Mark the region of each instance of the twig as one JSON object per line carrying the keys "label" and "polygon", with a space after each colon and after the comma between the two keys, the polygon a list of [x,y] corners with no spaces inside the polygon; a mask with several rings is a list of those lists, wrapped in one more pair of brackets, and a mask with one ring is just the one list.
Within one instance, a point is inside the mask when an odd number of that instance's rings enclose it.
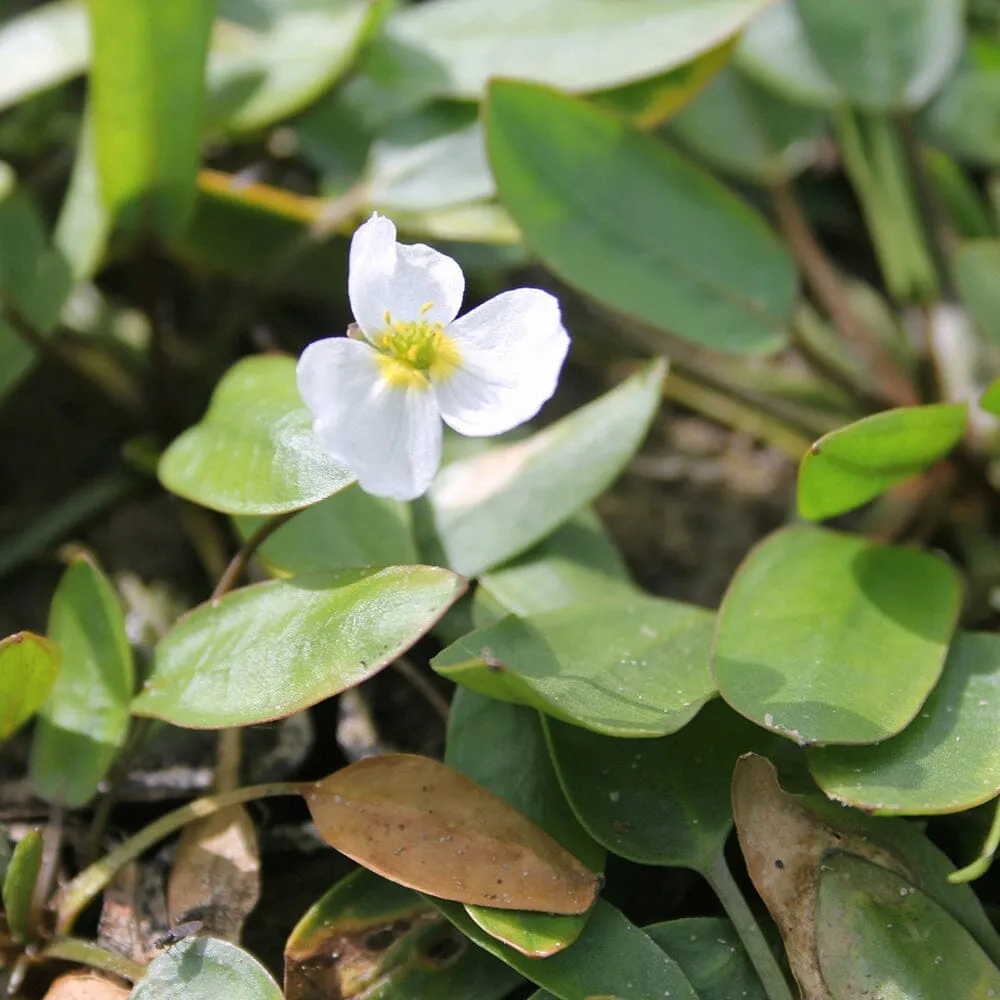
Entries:
{"label": "twig", "polygon": [[56,806],[51,809],[50,818],[44,836],[42,857],[31,900],[28,923],[32,935],[37,935],[42,928],[44,914],[56,876],[63,839],[64,825],[64,813],[61,807]]}
{"label": "twig", "polygon": [[807,283],[844,340],[853,346],[873,372],[884,400],[894,406],[916,405],[920,400],[913,385],[898,369],[884,346],[859,318],[846,294],[840,277],[820,246],[790,185],[784,181],[775,181],[771,187],[771,197],[779,224],[801,268]]}
{"label": "twig", "polygon": [[407,657],[401,656],[392,662],[391,666],[413,686],[424,698],[436,713],[447,723],[450,707],[448,702],[433,686],[430,682]]}
{"label": "twig", "polygon": [[291,511],[271,517],[246,541],[230,562],[219,580],[209,600],[216,601],[230,591],[236,584],[253,555],[262,543],[299,511]]}

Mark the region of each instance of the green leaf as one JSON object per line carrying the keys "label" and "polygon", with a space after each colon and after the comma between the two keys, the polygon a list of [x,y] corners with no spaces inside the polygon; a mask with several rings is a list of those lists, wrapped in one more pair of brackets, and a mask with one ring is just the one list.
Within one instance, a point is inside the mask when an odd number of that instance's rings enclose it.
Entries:
{"label": "green leaf", "polygon": [[488,0],[437,0],[409,8],[388,22],[389,38],[419,54],[426,65],[422,73],[437,94],[470,99],[480,99],[490,78],[500,76],[535,81],[578,92],[603,89],[653,76],[686,63],[738,33],[764,5],[763,0],[617,0],[611,4],[596,0],[512,0],[500,5]]}
{"label": "green leaf", "polygon": [[[411,531],[411,512],[407,504],[366,494],[355,484],[297,513],[269,537],[258,549],[256,556],[273,575],[301,574],[364,566],[417,563],[419,561]],[[258,517],[238,517],[233,520],[241,539],[248,540],[269,519]]]}
{"label": "green leaf", "polygon": [[777,738],[741,718],[719,699],[707,703],[690,723],[674,734],[657,739],[636,740],[607,737],[549,719],[544,722],[560,783],[577,816],[591,835],[613,853],[639,863],[690,868],[705,873],[711,869],[721,854],[732,826],[731,778],[736,759],[748,751],[767,753]]}
{"label": "green leaf", "polygon": [[1000,794],[1000,749],[996,741],[996,707],[1000,702],[1000,638],[988,633],[959,633],[954,640],[941,677],[916,719],[898,735],[878,745],[859,747],[818,747],[809,749],[809,764],[816,781],[828,796],[871,812],[913,814],[937,814],[969,809]]}
{"label": "green leaf", "polygon": [[355,685],[373,675],[416,642],[463,592],[465,581],[444,569],[413,566],[331,571],[289,578],[242,588],[213,603],[203,604],[182,618],[157,646],[151,672],[133,705],[133,711],[194,729],[248,725],[287,716]]}
{"label": "green leaf", "polygon": [[59,672],[60,657],[58,648],[46,639],[31,632],[19,632],[0,640],[0,741],[6,739],[34,714],[44,702]]}
{"label": "green leaf", "polygon": [[964,21],[962,0],[881,0],[876,4],[863,0],[796,0],[797,9],[809,44],[818,62],[853,103],[866,110],[881,111],[911,109],[923,105],[937,92],[957,62],[964,44]]}
{"label": "green leaf", "polygon": [[1000,994],[1000,972],[969,933],[945,910],[930,897],[893,872],[855,856],[837,852],[826,857],[820,873],[816,912],[817,955],[822,976],[833,1000],[851,1000],[891,989],[899,997],[987,997]]}
{"label": "green leaf", "polygon": [[261,129],[303,109],[328,88],[348,69],[358,50],[375,26],[380,0],[260,0],[219,0],[215,37],[208,69],[208,121],[215,127],[237,132]]}
{"label": "green leaf", "polygon": [[44,850],[43,834],[36,830],[30,830],[24,835],[15,848],[4,876],[2,888],[2,902],[7,924],[15,940],[23,942],[29,940],[32,934],[30,919],[31,904],[39,874]]}
{"label": "green leaf", "polygon": [[31,8],[0,25],[0,111],[25,99],[75,77],[85,69],[89,53],[89,35],[85,3],[80,0],[59,0]]}
{"label": "green leaf", "polygon": [[821,437],[801,459],[798,481],[798,508],[802,517],[814,521],[839,515],[862,505],[897,484],[913,478],[947,454],[962,439],[967,419],[967,404],[958,403],[899,408],[874,414]]}
{"label": "green leaf", "polygon": [[985,391],[979,402],[980,407],[990,413],[1000,416],[1000,378],[997,378]]}
{"label": "green leaf", "polygon": [[529,549],[606,489],[638,449],[659,406],[664,363],[652,363],[603,396],[530,437],[447,465],[437,476],[427,496],[427,515],[446,564],[467,576],[475,576]]}
{"label": "green leaf", "polygon": [[754,721],[801,743],[875,743],[899,732],[914,718],[940,676],[961,603],[961,582],[946,562],[922,551],[877,545],[865,539],[810,527],[796,527],[775,532],[753,549],[733,579],[719,611],[712,666],[720,693],[735,709]]}
{"label": "green leaf", "polygon": [[494,939],[475,924],[460,905],[434,900],[446,917],[478,945],[499,958],[560,1000],[580,1000],[613,995],[628,1000],[670,996],[670,1000],[700,1000],[679,964],[639,928],[632,924],[615,908],[603,900],[598,901],[582,934],[569,948],[547,958],[530,958]]}
{"label": "green leaf", "polygon": [[959,293],[978,331],[995,345],[1000,345],[1000,240],[980,239],[964,241],[959,244],[953,258],[953,273]]}
{"label": "green leaf", "polygon": [[710,612],[694,606],[639,595],[595,604],[574,604],[560,610],[519,618],[511,616],[460,639],[432,659],[432,667],[440,674],[479,693],[507,701],[528,705],[556,718],[606,735],[628,737],[655,737],[676,731],[689,722],[714,692],[708,664],[714,618]]}
{"label": "green leaf", "polygon": [[162,456],[158,472],[161,483],[172,492],[207,507],[229,514],[276,514],[304,507],[330,496],[354,481],[354,476],[325,455],[312,432],[312,420],[299,395],[296,384],[294,358],[280,356],[254,356],[236,363],[219,382],[204,419],[177,438]]}
{"label": "green leaf", "polygon": [[138,982],[130,995],[130,1000],[221,1000],[282,1000],[283,994],[264,966],[239,946],[228,941],[209,937],[189,937],[163,951],[150,962],[142,980]]}
{"label": "green leaf", "polygon": [[[538,714],[530,709],[484,697],[460,688],[452,701],[448,727],[445,762],[492,791],[521,812],[594,871],[603,872],[605,853],[581,826],[564,798],[550,758]],[[487,908],[468,904],[468,915],[485,931],[524,954],[537,957],[552,955],[573,943],[585,927],[589,914],[562,916]],[[502,755],[497,754],[497,747],[505,748]]]}
{"label": "green leaf", "polygon": [[89,0],[93,53],[89,88],[100,187],[111,216],[130,230],[147,229],[167,239],[183,230],[194,203],[196,178],[200,157],[205,67],[214,10],[214,0]]}
{"label": "green leaf", "polygon": [[[412,1000],[419,997],[441,997],[450,1000],[503,1000],[523,979],[515,972],[467,940],[430,904],[416,893],[360,868],[337,883],[306,912],[293,930],[285,947],[285,986],[287,996],[327,996],[339,996],[348,978],[354,997],[368,989],[376,990],[380,1000]],[[359,950],[358,960],[345,967],[341,961],[346,943]]]}
{"label": "green leaf", "polygon": [[757,354],[773,352],[785,343],[798,280],[789,254],[757,212],[705,172],[656,139],[637,131],[617,116],[555,91],[521,82],[498,81],[491,84],[485,114],[489,157],[501,200],[546,266],[599,302],[655,328],[701,346],[730,353]]}
{"label": "green leaf", "polygon": [[61,670],[36,722],[30,762],[30,776],[38,795],[50,802],[69,808],[81,807],[92,798],[125,741],[129,723],[129,704],[135,682],[132,652],[126,636],[124,614],[112,585],[90,558],[77,557],[65,571],[54,594],[49,616],[48,637],[58,645],[62,658]]}

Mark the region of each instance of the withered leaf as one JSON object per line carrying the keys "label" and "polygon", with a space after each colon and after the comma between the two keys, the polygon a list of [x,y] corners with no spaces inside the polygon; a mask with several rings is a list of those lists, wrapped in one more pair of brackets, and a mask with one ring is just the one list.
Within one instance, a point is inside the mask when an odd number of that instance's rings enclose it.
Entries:
{"label": "withered leaf", "polygon": [[54,981],[45,995],[44,1000],[125,1000],[129,994],[129,989],[95,973],[83,971],[62,975]]}
{"label": "withered leaf", "polygon": [[302,790],[321,836],[332,846],[359,863],[396,883],[446,899],[492,907],[565,914],[585,913],[594,902],[601,880],[553,839],[508,804],[462,774],[432,759],[406,754],[393,754],[361,760]]}

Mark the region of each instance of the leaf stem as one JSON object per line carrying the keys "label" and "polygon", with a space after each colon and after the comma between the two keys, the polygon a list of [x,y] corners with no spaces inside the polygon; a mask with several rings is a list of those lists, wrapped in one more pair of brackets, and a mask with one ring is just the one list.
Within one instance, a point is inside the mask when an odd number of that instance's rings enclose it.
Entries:
{"label": "leaf stem", "polygon": [[277,515],[264,522],[243,545],[230,562],[217,584],[211,596],[212,601],[218,600],[232,589],[239,579],[253,555],[263,542],[296,514],[297,510]]}
{"label": "leaf stem", "polygon": [[725,860],[724,854],[720,852],[711,868],[702,873],[721,902],[736,930],[770,1000],[794,1000],[790,986],[747,903],[739,889]]}
{"label": "leaf stem", "polygon": [[970,864],[949,874],[948,881],[953,884],[960,884],[969,882],[979,878],[984,875],[991,865],[995,854],[1000,847],[1000,799],[997,803],[992,823],[979,856]]}
{"label": "leaf stem", "polygon": [[115,975],[134,983],[142,979],[146,968],[139,963],[102,947],[94,942],[72,937],[56,937],[46,945],[39,957],[46,959],[56,959],[92,967]]}
{"label": "leaf stem", "polygon": [[211,815],[229,806],[268,797],[301,794],[301,786],[294,782],[274,782],[234,790],[197,799],[159,818],[80,873],[61,890],[56,899],[57,920],[56,934],[68,934],[79,915],[113,878],[119,869],[157,843],[189,823]]}

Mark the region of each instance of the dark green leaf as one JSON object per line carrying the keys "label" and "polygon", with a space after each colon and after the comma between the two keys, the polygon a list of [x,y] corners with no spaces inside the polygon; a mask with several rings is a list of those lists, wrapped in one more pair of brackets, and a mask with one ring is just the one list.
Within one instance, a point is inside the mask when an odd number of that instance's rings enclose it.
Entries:
{"label": "dark green leaf", "polygon": [[1000,240],[982,239],[965,241],[958,245],[953,260],[953,272],[958,289],[970,316],[981,334],[994,344],[1000,344]]}
{"label": "dark green leaf", "polygon": [[772,533],[750,553],[730,585],[719,612],[712,667],[722,696],[738,711],[763,726],[802,743],[874,743],[900,732],[916,715],[940,676],[961,603],[961,582],[948,564],[926,552],[873,544],[865,539],[806,526]]}
{"label": "dark green leaf", "polygon": [[760,215],[707,174],[657,140],[636,130],[615,115],[543,87],[508,80],[492,83],[486,108],[487,146],[500,197],[532,247],[553,271],[603,304],[668,333],[704,347],[739,354],[769,353],[783,345],[798,283],[791,258]]}
{"label": "dark green leaf", "polygon": [[31,632],[19,632],[0,640],[0,741],[6,739],[36,712],[46,699],[59,671],[60,657],[58,648],[46,639]]}
{"label": "dark green leaf", "polygon": [[150,675],[133,705],[133,711],[192,728],[212,728],[251,724],[286,716],[340,692],[372,676],[416,642],[464,590],[464,581],[442,568],[414,566],[347,570],[310,574],[242,588],[215,602],[202,605],[181,619],[158,645]]}

